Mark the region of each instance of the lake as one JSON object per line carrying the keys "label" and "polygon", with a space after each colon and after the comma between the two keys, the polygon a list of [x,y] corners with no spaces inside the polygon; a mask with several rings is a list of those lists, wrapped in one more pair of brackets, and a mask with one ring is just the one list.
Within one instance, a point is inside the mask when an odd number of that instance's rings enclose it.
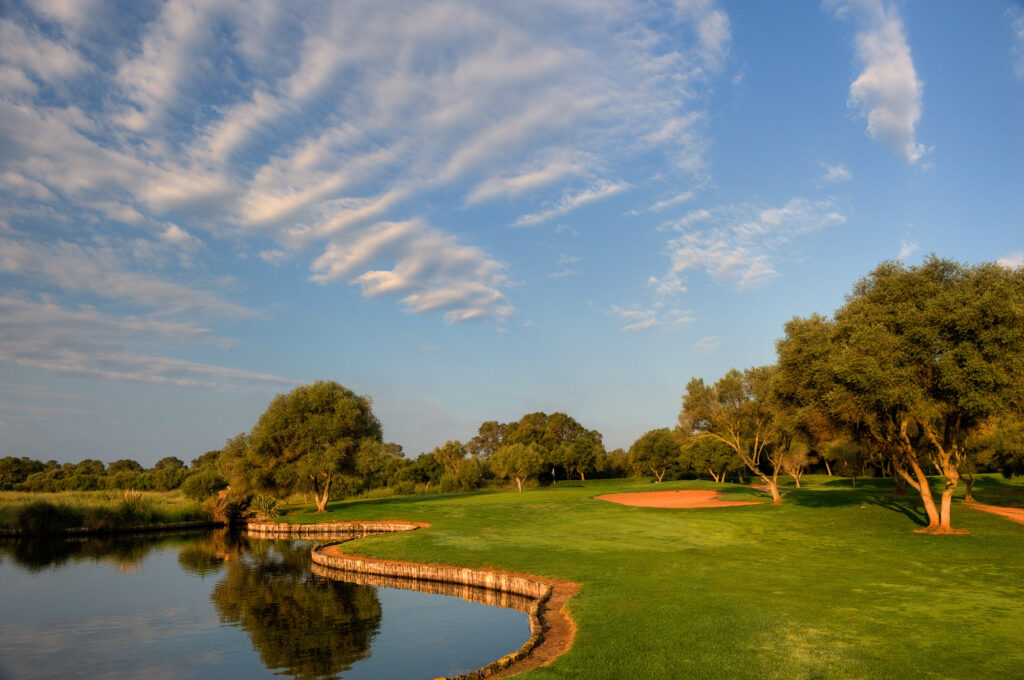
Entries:
{"label": "lake", "polygon": [[0,680],[27,678],[217,678],[286,676],[297,678],[337,677],[352,680],[432,678],[468,672],[519,648],[530,636],[527,615],[514,609],[491,606],[446,595],[350,583],[312,573],[309,553],[316,540],[258,539],[222,530],[195,534],[32,541],[0,540]]}

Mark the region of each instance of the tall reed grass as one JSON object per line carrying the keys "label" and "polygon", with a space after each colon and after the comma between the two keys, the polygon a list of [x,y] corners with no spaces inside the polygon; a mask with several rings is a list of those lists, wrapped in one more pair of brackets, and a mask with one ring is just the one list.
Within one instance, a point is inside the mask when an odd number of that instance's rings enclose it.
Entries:
{"label": "tall reed grass", "polygon": [[42,493],[16,492],[0,492],[0,529],[18,531],[26,534],[39,535],[59,533],[77,529],[96,531],[114,530],[132,526],[169,524],[209,520],[209,514],[199,503],[188,499],[179,492],[109,491]]}

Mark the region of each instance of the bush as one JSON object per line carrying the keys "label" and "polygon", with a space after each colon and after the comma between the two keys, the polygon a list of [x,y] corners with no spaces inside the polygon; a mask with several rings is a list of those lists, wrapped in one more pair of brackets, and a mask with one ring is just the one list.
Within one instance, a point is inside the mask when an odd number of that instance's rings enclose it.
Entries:
{"label": "bush", "polygon": [[403,480],[396,483],[391,487],[396,495],[413,495],[416,491],[416,486],[412,480]]}
{"label": "bush", "polygon": [[249,506],[250,510],[254,513],[255,517],[260,520],[265,520],[274,518],[280,516],[282,511],[282,504],[280,500],[272,496],[263,494],[254,496]]}
{"label": "bush", "polygon": [[28,504],[19,510],[15,519],[15,528],[27,533],[36,535],[59,532],[65,530],[82,526],[84,521],[83,512],[64,503],[51,503],[42,499]]}
{"label": "bush", "polygon": [[205,468],[187,477],[180,487],[182,493],[191,499],[201,501],[227,487],[227,482],[215,468]]}

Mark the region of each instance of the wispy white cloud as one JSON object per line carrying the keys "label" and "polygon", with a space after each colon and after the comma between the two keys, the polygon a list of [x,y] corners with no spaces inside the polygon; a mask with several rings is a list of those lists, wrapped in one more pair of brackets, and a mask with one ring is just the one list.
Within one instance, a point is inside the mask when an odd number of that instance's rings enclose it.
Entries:
{"label": "wispy white cloud", "polygon": [[721,339],[715,336],[705,336],[696,341],[693,346],[695,351],[700,354],[711,354],[721,347],[722,343]]}
{"label": "wispy white cloud", "polygon": [[34,242],[21,235],[21,239],[0,237],[0,272],[57,288],[70,293],[92,293],[108,299],[148,308],[163,314],[173,314],[192,310],[213,315],[226,315],[238,318],[257,316],[259,312],[223,299],[216,294],[132,271],[127,267],[125,254],[108,244],[81,245],[65,242],[46,244]]}
{"label": "wispy white cloud", "polygon": [[903,240],[900,247],[899,253],[896,258],[900,260],[905,260],[915,254],[919,249],[918,243],[913,241]]}
{"label": "wispy white cloud", "polygon": [[652,329],[672,329],[686,327],[693,323],[696,319],[689,313],[677,308],[666,308],[662,305],[656,303],[653,307],[644,308],[637,306],[629,307],[613,306],[607,310],[607,314],[627,323],[619,329],[624,332],[634,332]]}
{"label": "wispy white cloud", "polygon": [[630,185],[624,182],[615,183],[604,181],[582,191],[564,195],[553,207],[534,213],[521,216],[515,221],[515,226],[533,226],[547,221],[555,217],[563,216],[584,205],[612,196],[628,189]]}
{"label": "wispy white cloud", "polygon": [[1010,20],[1010,26],[1012,34],[1012,39],[1011,54],[1013,61],[1013,69],[1015,76],[1019,79],[1024,80],[1024,8],[1013,5],[1007,9],[1007,15]]}
{"label": "wispy white cloud", "polygon": [[[556,3],[532,0],[501,7],[460,1],[415,3],[399,12],[368,0],[336,5],[308,5],[232,0],[168,0],[118,17],[119,31],[111,30],[111,11],[100,3],[42,0],[31,9],[0,21],[0,81],[7,96],[0,103],[0,139],[5,140],[0,177],[71,223],[116,221],[187,251],[205,242],[203,232],[232,239],[246,252],[250,235],[274,240],[278,247],[259,246],[274,261],[281,253],[310,262],[312,279],[355,281],[368,296],[395,295],[410,311],[443,310],[449,320],[505,317],[513,311],[497,261],[474,245],[472,234],[456,237],[435,226],[421,232],[418,244],[430,243],[429,267],[380,243],[380,225],[430,219],[411,207],[412,200],[430,194],[462,196],[467,207],[502,198],[530,199],[519,225],[537,224],[627,188],[622,158],[652,159],[682,173],[702,165],[705,94],[728,60],[731,33],[728,16],[710,0],[665,6],[640,2]],[[376,247],[398,257],[392,270],[351,269]]]}
{"label": "wispy white cloud", "polygon": [[38,302],[8,295],[0,298],[0,362],[43,369],[49,372],[114,380],[216,388],[252,383],[283,385],[296,382],[283,377],[188,361],[139,349],[179,345],[183,342],[220,342],[209,330],[190,323],[135,316],[111,316],[92,308],[68,309],[47,301]]}
{"label": "wispy white cloud", "polygon": [[864,69],[850,86],[849,105],[858,108],[868,123],[868,132],[873,138],[881,140],[893,151],[915,164],[926,152],[926,148],[915,140],[915,128],[921,117],[922,84],[916,72],[901,17],[894,5],[886,6],[882,0],[826,0],[826,6],[832,7],[838,16],[851,16],[858,27],[856,38],[856,55]]}
{"label": "wispy white cloud", "polygon": [[498,198],[513,198],[552,184],[567,177],[585,175],[589,168],[585,160],[563,157],[554,160],[537,169],[527,170],[517,175],[492,177],[484,181],[467,197],[466,202],[472,204]]}
{"label": "wispy white cloud", "polygon": [[669,208],[681,205],[692,200],[696,194],[694,191],[684,191],[656,202],[645,209],[641,210],[632,210],[628,213],[632,215],[637,215],[643,212],[661,212]]}
{"label": "wispy white cloud", "polygon": [[719,280],[734,281],[739,288],[752,286],[777,275],[776,262],[803,238],[828,227],[845,222],[845,216],[837,211],[832,201],[813,201],[798,196],[779,208],[759,208],[748,205],[735,205],[695,211],[668,225],[679,233],[667,242],[671,262],[670,275],[678,275],[689,270],[702,270]]}
{"label": "wispy white cloud", "polygon": [[[347,239],[333,241],[313,264],[313,280],[322,283],[341,278],[360,284],[366,296],[399,295],[409,310],[415,312],[444,310],[446,319],[451,322],[487,317],[506,320],[514,310],[500,290],[506,281],[503,264],[486,256],[481,249],[461,244],[453,237],[419,219],[402,222],[382,222],[362,231],[353,232]],[[383,261],[394,262],[392,269],[367,269],[372,265],[378,265]]]}
{"label": "wispy white cloud", "polygon": [[1005,267],[1015,269],[1024,267],[1024,251],[1017,251],[1008,255],[998,259],[997,263]]}
{"label": "wispy white cloud", "polygon": [[823,164],[826,171],[823,180],[829,183],[841,183],[852,179],[853,175],[846,167],[840,164],[834,165]]}

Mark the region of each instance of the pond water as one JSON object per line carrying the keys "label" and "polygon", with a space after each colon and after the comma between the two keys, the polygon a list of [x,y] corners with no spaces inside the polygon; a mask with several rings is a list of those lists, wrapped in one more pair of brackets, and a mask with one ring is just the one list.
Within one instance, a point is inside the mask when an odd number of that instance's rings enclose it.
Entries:
{"label": "pond water", "polygon": [[344,582],[312,573],[309,554],[316,541],[257,539],[224,530],[200,534],[102,539],[0,542],[0,680],[27,678],[249,678],[275,676],[302,678],[342,677],[348,680],[387,678],[433,678],[468,672],[518,648],[530,637],[527,614],[450,596]]}

